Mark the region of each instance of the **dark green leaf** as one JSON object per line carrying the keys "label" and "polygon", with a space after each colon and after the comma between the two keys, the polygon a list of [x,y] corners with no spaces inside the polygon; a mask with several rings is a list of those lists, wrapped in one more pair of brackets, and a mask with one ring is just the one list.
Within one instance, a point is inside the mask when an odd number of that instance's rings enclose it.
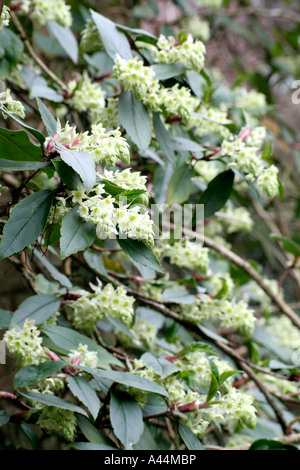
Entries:
{"label": "dark green leaf", "polygon": [[28,439],[31,444],[33,449],[36,450],[40,450],[41,446],[40,440],[37,435],[36,433],[30,425],[24,421],[22,421],[19,426],[21,431],[26,438]]}
{"label": "dark green leaf", "polygon": [[123,392],[111,393],[110,410],[110,418],[114,433],[117,437],[124,445],[126,449],[132,449],[132,446],[138,442],[143,432],[144,428],[143,416],[141,408],[131,395]]}
{"label": "dark green leaf", "polygon": [[0,409],[0,427],[3,426],[9,422],[10,418],[10,417],[5,411],[1,411]]}
{"label": "dark green leaf", "polygon": [[0,152],[1,158],[17,161],[37,161],[41,163],[43,156],[42,148],[33,144],[29,139],[27,132],[23,130],[11,130],[0,128]]}
{"label": "dark green leaf", "polygon": [[161,150],[166,157],[171,163],[174,162],[175,158],[172,141],[162,121],[158,112],[154,112],[153,115],[153,125],[155,134],[159,145]]}
{"label": "dark green leaf", "polygon": [[70,447],[74,448],[74,449],[82,451],[86,450],[87,451],[102,450],[106,450],[106,451],[110,450],[114,450],[115,451],[119,449],[112,447],[108,445],[95,443],[85,442],[77,442],[75,443],[70,444]]}
{"label": "dark green leaf", "polygon": [[[12,119],[16,122],[22,127],[28,131],[32,136],[34,136],[42,146],[45,141],[45,136],[39,131],[29,126],[22,121],[14,115],[5,110],[0,105],[0,111],[3,112]],[[1,138],[0,140],[1,142]]]}
{"label": "dark green leaf", "polygon": [[186,69],[185,67],[179,64],[154,64],[152,67],[155,73],[155,77],[154,78],[158,80],[166,80],[177,76],[182,74]]}
{"label": "dark green leaf", "polygon": [[87,417],[87,414],[83,409],[64,399],[58,397],[54,395],[50,395],[41,393],[33,392],[22,393],[20,392],[22,396],[30,400],[32,400],[49,406],[53,406],[61,409],[70,410],[76,413],[82,414]]}
{"label": "dark green leaf", "polygon": [[0,309],[0,329],[4,329],[8,328],[12,317],[11,314],[10,314],[5,311]]}
{"label": "dark green leaf", "polygon": [[51,317],[52,314],[59,310],[61,301],[54,295],[39,294],[41,295],[35,295],[28,298],[24,301],[21,304],[12,316],[11,321],[11,326],[16,325],[22,327],[24,322],[27,318],[36,321],[34,323],[38,325],[44,322]]}
{"label": "dark green leaf", "polygon": [[68,188],[72,190],[76,190],[81,181],[81,180],[77,172],[66,163],[64,161],[60,160],[53,160],[52,162],[60,179],[65,183]]}
{"label": "dark green leaf", "polygon": [[291,239],[280,235],[274,234],[270,234],[270,238],[274,240],[282,243],[284,250],[288,252],[293,254],[296,258],[300,257],[300,245],[296,242]]}
{"label": "dark green leaf", "polygon": [[179,204],[183,203],[187,201],[193,188],[192,184],[191,179],[194,175],[194,169],[188,165],[182,165],[174,171],[169,181],[167,194],[166,203],[170,205],[175,204]]}
{"label": "dark green leaf", "polygon": [[85,260],[92,269],[96,271],[101,275],[107,276],[108,274],[106,270],[105,266],[99,253],[94,252],[86,250],[83,254]]}
{"label": "dark green leaf", "polygon": [[69,289],[72,288],[72,284],[70,281],[67,276],[62,273],[44,256],[39,252],[39,251],[35,250],[33,252],[34,256],[38,258],[39,260],[44,266],[53,279],[60,283],[63,286]]}
{"label": "dark green leaf", "polygon": [[146,151],[150,145],[152,133],[152,124],[147,109],[136,97],[132,92],[128,92],[122,91],[122,92],[119,98],[119,118],[121,124],[131,139],[137,146],[142,153]]}
{"label": "dark green leaf", "polygon": [[213,361],[209,358],[208,359],[211,370],[211,381],[209,389],[206,400],[209,403],[215,396],[218,390],[220,383],[219,371]]}
{"label": "dark green leaf", "polygon": [[198,152],[202,152],[205,150],[201,145],[194,141],[193,140],[182,137],[173,137],[171,138],[172,142],[173,150],[182,151]]}
{"label": "dark green leaf", "polygon": [[37,102],[40,113],[44,124],[47,130],[49,136],[52,136],[56,134],[57,130],[57,123],[51,112],[49,110],[47,106],[38,98],[37,97]]}
{"label": "dark green leaf", "polygon": [[158,448],[153,436],[148,426],[144,422],[144,430],[137,444],[134,445],[134,450],[158,450]]}
{"label": "dark green leaf", "polygon": [[154,270],[160,272],[164,272],[161,266],[152,249],[140,241],[136,240],[128,239],[118,239],[118,242],[123,251],[136,263]]}
{"label": "dark green leaf", "polygon": [[72,393],[84,406],[88,408],[94,419],[96,419],[98,415],[100,408],[100,401],[96,392],[89,384],[85,379],[79,376],[75,377],[68,376],[67,380],[68,386]]}
{"label": "dark green leaf", "polygon": [[123,366],[121,362],[94,341],[88,337],[75,331],[73,329],[55,325],[49,325],[41,328],[42,332],[50,338],[53,344],[57,346],[59,351],[64,354],[68,354],[70,351],[78,349],[79,344],[87,344],[89,351],[96,351],[98,355],[99,360],[99,364],[103,367],[107,367],[111,364],[115,364],[119,366]]}
{"label": "dark green leaf", "polygon": [[61,229],[60,248],[61,257],[65,258],[79,251],[83,251],[93,243],[96,237],[96,226],[91,224],[90,222],[86,222],[78,213],[78,205],[70,210],[64,217],[62,221]]}
{"label": "dark green leaf", "polygon": [[0,156],[0,168],[3,169],[14,171],[34,170],[42,168],[50,167],[51,166],[51,162],[47,162],[25,161],[19,161],[3,159]]}
{"label": "dark green leaf", "polygon": [[53,374],[59,371],[68,364],[63,361],[52,361],[48,360],[38,365],[32,365],[26,366],[17,371],[14,378],[14,386],[16,389],[20,389],[24,387],[27,387],[39,381],[49,377]]}
{"label": "dark green leaf", "polygon": [[195,295],[193,295],[189,294],[187,290],[183,288],[168,288],[164,290],[163,294],[162,301],[167,302],[169,302],[179,304],[190,304],[194,303],[196,299]]}
{"label": "dark green leaf", "polygon": [[288,444],[282,443],[278,441],[266,439],[258,439],[252,443],[249,449],[250,450],[298,450],[298,448],[292,444]]}
{"label": "dark green leaf", "polygon": [[13,254],[22,250],[36,240],[42,232],[46,224],[51,206],[53,197],[52,191],[45,189],[32,194],[21,201],[11,210],[10,217],[5,225],[0,245],[0,259],[3,259],[12,255]]}
{"label": "dark green leaf", "polygon": [[198,438],[195,435],[190,428],[183,424],[180,424],[179,428],[179,432],[181,437],[185,444],[188,450],[205,450]]}
{"label": "dark green leaf", "polygon": [[128,372],[108,371],[98,369],[96,370],[85,367],[81,369],[92,374],[95,379],[105,379],[125,385],[129,387],[132,387],[137,389],[154,393],[167,397],[168,395],[167,391],[162,387],[154,382],[148,379],[132,374]]}
{"label": "dark green leaf", "polygon": [[61,46],[72,60],[74,63],[78,63],[78,46],[76,38],[70,29],[71,28],[64,27],[54,21],[47,21],[47,27],[50,33],[54,36]]}
{"label": "dark green leaf", "polygon": [[77,422],[79,427],[81,431],[89,442],[98,444],[102,444],[107,445],[109,441],[104,434],[103,434],[92,424],[90,420],[81,415],[77,415]]}
{"label": "dark green leaf", "polygon": [[212,216],[216,212],[222,209],[225,205],[227,201],[230,197],[233,186],[234,178],[234,173],[232,170],[228,170],[217,175],[208,185],[206,189],[201,196],[197,204],[204,204],[204,213],[205,219]]}
{"label": "dark green leaf", "polygon": [[132,58],[132,54],[130,46],[125,34],[118,30],[116,26],[112,21],[98,13],[92,10],[91,9],[91,14],[94,21],[97,27],[103,43],[105,49],[108,54],[114,61],[118,53],[122,58],[128,60]]}
{"label": "dark green leaf", "polygon": [[95,162],[90,154],[85,152],[70,150],[60,145],[54,144],[60,154],[62,160],[74,170],[80,177],[86,189],[87,193],[89,193],[93,187],[96,181],[96,167]]}
{"label": "dark green leaf", "polygon": [[238,373],[241,373],[241,371],[237,370],[233,370],[231,371],[223,372],[220,376],[219,381],[220,386],[223,383],[230,377]]}

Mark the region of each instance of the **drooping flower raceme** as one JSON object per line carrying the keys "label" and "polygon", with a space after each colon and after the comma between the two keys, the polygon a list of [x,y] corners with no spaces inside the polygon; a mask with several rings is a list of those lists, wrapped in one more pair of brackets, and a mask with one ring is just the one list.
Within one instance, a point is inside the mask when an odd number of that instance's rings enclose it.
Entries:
{"label": "drooping flower raceme", "polygon": [[22,328],[16,326],[8,329],[4,335],[3,340],[10,352],[16,356],[21,367],[32,364],[38,365],[40,362],[44,362],[47,358],[47,357],[42,346],[42,339],[40,335],[40,331],[33,320],[26,319]]}
{"label": "drooping flower raceme", "polygon": [[160,36],[155,47],[151,49],[152,56],[157,63],[174,64],[176,63],[184,65],[198,72],[200,72],[204,66],[206,49],[204,44],[198,40],[194,40],[190,33],[182,42],[178,43],[174,37],[170,36],[167,38],[163,35]]}
{"label": "drooping flower raceme", "polygon": [[129,326],[132,321],[134,312],[133,308],[134,298],[128,295],[124,287],[120,286],[115,289],[112,284],[106,284],[103,288],[101,283],[99,280],[97,286],[90,284],[94,292],[82,291],[78,292],[81,296],[74,302],[70,303],[70,307],[72,311],[72,319],[75,327],[82,329],[88,333],[92,332],[95,325],[98,321],[106,316],[110,316],[118,319],[125,324]]}
{"label": "drooping flower raceme", "polygon": [[[20,101],[15,100],[12,98],[10,89],[7,88],[5,91],[0,93],[0,106],[2,107],[10,113],[23,119],[25,118],[25,111],[24,107]],[[5,119],[7,116],[4,111],[3,113],[2,111],[2,115]]]}
{"label": "drooping flower raceme", "polygon": [[81,33],[80,48],[83,53],[93,52],[103,48],[103,45],[98,29],[93,20],[89,19],[86,22],[85,26]]}
{"label": "drooping flower raceme", "polygon": [[2,12],[0,18],[0,30],[4,27],[8,26],[9,25],[10,15],[8,6],[4,5],[3,4]]}
{"label": "drooping flower raceme", "polygon": [[22,0],[20,7],[21,11],[25,14],[29,14],[32,21],[36,21],[41,27],[50,21],[55,21],[61,25],[65,27],[70,27],[72,23],[71,8],[64,0]]}
{"label": "drooping flower raceme", "polygon": [[164,257],[169,257],[171,264],[174,264],[178,266],[193,269],[197,269],[205,274],[208,272],[210,263],[209,256],[209,250],[197,243],[193,242],[189,240],[182,240],[175,243],[171,245],[166,243],[162,250],[163,250],[161,256]]}
{"label": "drooping flower raceme", "polygon": [[101,87],[98,82],[93,82],[86,72],[84,72],[82,77],[78,80],[71,80],[68,85],[69,92],[71,97],[68,101],[71,106],[75,106],[74,107],[78,112],[89,111],[95,112],[95,110],[103,109],[105,106],[105,95]]}

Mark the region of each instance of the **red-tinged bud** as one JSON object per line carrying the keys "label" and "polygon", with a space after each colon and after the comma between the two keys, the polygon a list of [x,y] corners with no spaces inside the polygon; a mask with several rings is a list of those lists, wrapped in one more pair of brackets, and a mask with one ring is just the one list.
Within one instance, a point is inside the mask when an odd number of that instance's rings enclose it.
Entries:
{"label": "red-tinged bud", "polygon": [[173,355],[175,356],[165,357],[166,361],[167,359],[169,362],[173,362],[178,359],[178,355]]}
{"label": "red-tinged bud", "polygon": [[44,350],[44,351],[48,356],[51,360],[55,361],[59,361],[61,360],[59,356],[55,353],[54,352],[47,349]]}
{"label": "red-tinged bud", "polygon": [[241,133],[239,138],[241,138],[239,139],[243,141],[252,133],[252,129],[246,129],[241,132],[243,133]]}
{"label": "red-tinged bud", "polygon": [[4,391],[0,391],[0,399],[5,399],[16,400],[17,398],[17,396],[16,395],[9,392]]}
{"label": "red-tinged bud", "polygon": [[75,359],[71,361],[71,364],[75,365],[79,365],[82,359],[81,355],[79,354]]}

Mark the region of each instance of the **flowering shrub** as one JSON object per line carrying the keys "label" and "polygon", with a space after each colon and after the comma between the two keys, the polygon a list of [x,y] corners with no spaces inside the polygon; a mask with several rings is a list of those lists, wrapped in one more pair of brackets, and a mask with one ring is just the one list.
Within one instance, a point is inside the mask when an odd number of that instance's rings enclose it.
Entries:
{"label": "flowering shrub", "polygon": [[[199,449],[217,443],[230,447],[236,438],[250,443],[264,436],[262,422],[274,421],[282,434],[288,434],[298,420],[284,405],[286,396],[299,407],[299,363],[292,362],[292,353],[299,348],[299,317],[287,303],[279,281],[266,276],[263,263],[254,262],[246,249],[256,228],[252,212],[256,204],[263,212],[283,195],[283,185],[270,142],[273,138],[262,118],[268,109],[266,96],[258,90],[233,85],[225,97],[222,73],[209,65],[206,44],[210,35],[209,22],[184,18],[185,29],[170,35],[119,25],[91,8],[77,11],[77,22],[72,25],[73,11],[67,2],[25,0],[6,4],[1,11],[0,75],[3,80],[0,95],[1,116],[0,145],[1,193],[8,198],[0,207],[1,219],[0,259],[12,263],[28,282],[30,291],[13,311],[1,304],[0,321],[6,353],[15,360],[17,369],[10,390],[0,391],[4,404],[0,415],[5,444],[19,446],[4,428],[9,421],[22,429],[32,445],[43,447],[48,435],[56,438],[57,448],[98,449]],[[269,243],[280,242],[292,258],[285,276],[295,269],[300,247],[278,234]],[[191,225],[184,224],[179,236],[176,216],[166,221],[164,208],[179,208],[181,220],[186,220],[184,208],[191,208]],[[48,51],[40,27],[45,26],[56,48]],[[199,5],[218,10],[223,2],[198,0]],[[12,416],[4,403],[11,397],[19,410]],[[53,54],[58,67],[50,68],[42,57]],[[197,207],[203,208],[200,230],[195,231]],[[9,40],[16,45],[8,56]],[[160,215],[156,221],[153,215],[157,208]]]}

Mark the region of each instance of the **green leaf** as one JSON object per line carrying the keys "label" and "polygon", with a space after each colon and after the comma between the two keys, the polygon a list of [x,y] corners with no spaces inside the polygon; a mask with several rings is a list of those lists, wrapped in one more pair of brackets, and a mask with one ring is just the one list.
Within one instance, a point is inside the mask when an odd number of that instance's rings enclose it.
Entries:
{"label": "green leaf", "polygon": [[230,169],[219,174],[209,183],[206,189],[201,196],[197,204],[204,204],[204,213],[205,219],[212,216],[216,212],[222,209],[225,205],[227,201],[230,197],[233,186],[234,178],[234,172]]}
{"label": "green leaf", "polygon": [[173,150],[182,151],[198,152],[202,152],[205,150],[201,145],[194,141],[193,140],[182,137],[173,137],[171,138],[172,142]]}
{"label": "green leaf", "polygon": [[77,422],[79,427],[81,431],[89,442],[97,444],[102,444],[107,445],[109,441],[108,440],[105,435],[100,432],[91,422],[90,420],[81,415],[77,415]]}
{"label": "green leaf", "polygon": [[151,367],[162,377],[160,378],[164,378],[174,373],[179,371],[178,366],[177,368],[174,364],[163,357],[157,357],[153,354],[149,352],[142,354],[141,358],[143,362],[146,366]]}
{"label": "green leaf", "polygon": [[3,426],[9,422],[10,418],[10,417],[5,411],[1,411],[0,409],[0,427]]}
{"label": "green leaf", "polygon": [[39,381],[49,377],[53,374],[59,371],[68,364],[63,361],[52,361],[48,360],[38,365],[32,365],[26,366],[17,371],[14,378],[14,385],[15,389],[20,389],[24,387],[27,387]]}
{"label": "green leaf", "polygon": [[38,251],[34,249],[33,253],[34,255],[44,266],[53,279],[60,283],[60,284],[68,289],[72,288],[72,284],[68,278],[67,276],[62,273],[44,256]]}
{"label": "green leaf", "polygon": [[296,242],[289,238],[279,235],[273,233],[269,235],[271,239],[282,243],[284,250],[288,252],[293,254],[296,258],[300,257],[300,245]]}
{"label": "green leaf", "polygon": [[158,450],[158,448],[153,436],[148,426],[144,422],[144,430],[137,444],[134,445],[134,450]]}
{"label": "green leaf", "polygon": [[119,97],[119,104],[118,106],[120,123],[126,131],[131,139],[137,146],[142,153],[146,151],[150,145],[152,133],[152,124],[147,109],[136,97],[131,91],[123,91]]}
{"label": "green leaf", "polygon": [[155,74],[154,78],[158,80],[166,80],[177,76],[182,74],[186,69],[185,67],[179,64],[154,64],[152,67],[153,71],[154,69]]}
{"label": "green leaf", "polygon": [[90,412],[96,421],[100,408],[100,401],[96,392],[89,384],[85,379],[79,376],[75,377],[68,376],[67,383],[69,388],[74,396],[86,407],[87,407]]}
{"label": "green leaf", "polygon": [[38,98],[37,97],[37,102],[40,113],[44,124],[47,130],[49,136],[54,136],[57,132],[57,123],[51,112],[49,110],[47,106]]}
{"label": "green leaf", "polygon": [[25,161],[19,161],[3,159],[0,156],[0,168],[3,169],[14,171],[34,170],[49,167],[52,165],[51,162],[47,162]]}
{"label": "green leaf", "polygon": [[195,435],[190,428],[183,424],[180,424],[179,429],[179,431],[180,435],[188,450],[205,450],[198,438]]}
{"label": "green leaf", "polygon": [[136,240],[128,239],[118,239],[118,242],[123,251],[136,263],[154,270],[160,272],[164,272],[161,266],[152,249],[140,241]]}
{"label": "green leaf", "polygon": [[41,330],[44,334],[50,338],[54,345],[58,347],[58,351],[64,354],[68,354],[72,350],[78,349],[79,344],[87,344],[89,351],[96,351],[99,359],[99,363],[100,363],[102,367],[108,367],[109,364],[115,364],[122,367],[123,366],[121,362],[94,341],[88,337],[70,328],[54,325],[48,325],[41,328]]}
{"label": "green leaf", "polygon": [[11,319],[12,315],[7,312],[3,310],[0,309],[0,329],[5,329],[9,328],[9,326]]}
{"label": "green leaf", "polygon": [[250,450],[297,450],[299,449],[295,446],[291,444],[287,444],[277,441],[269,439],[258,439],[252,443],[249,449]]}
{"label": "green leaf", "polygon": [[[0,106],[0,111],[3,112],[22,127],[28,131],[32,136],[34,136],[42,146],[45,141],[45,136],[39,131],[29,126],[22,121],[14,115],[9,112]],[[1,142],[1,138],[0,140]]]}
{"label": "green leaf", "polygon": [[77,172],[71,168],[68,164],[61,160],[52,160],[52,162],[58,175],[63,182],[64,183],[65,183],[68,188],[72,190],[77,190],[78,186],[81,182],[81,180]]}
{"label": "green leaf", "polygon": [[92,374],[96,381],[97,379],[106,379],[121,384],[141,390],[150,392],[158,394],[167,397],[168,395],[167,391],[163,387],[148,379],[132,374],[128,372],[110,371],[106,371],[98,369],[97,370],[85,367],[83,369],[79,364],[79,368]]}
{"label": "green leaf", "polygon": [[231,371],[223,372],[220,376],[219,381],[219,385],[220,385],[225,382],[228,378],[238,373],[241,373],[242,371],[237,370],[233,370]]}
{"label": "green leaf", "polygon": [[195,295],[189,294],[187,290],[183,288],[168,288],[163,291],[162,301],[165,302],[169,302],[179,304],[192,304],[194,303],[196,299]]}
{"label": "green leaf", "polygon": [[108,445],[95,443],[85,442],[78,442],[70,444],[70,447],[74,448],[74,449],[82,451],[87,450],[85,451],[104,450],[113,450],[115,451],[119,449],[112,447]]}
{"label": "green leaf", "polygon": [[206,400],[209,403],[215,396],[218,390],[220,383],[219,371],[213,361],[209,358],[208,359],[211,370],[211,381],[209,389]]}
{"label": "green leaf", "polygon": [[166,157],[168,161],[173,162],[174,162],[175,158],[175,156],[173,148],[172,141],[162,121],[158,112],[154,112],[153,115],[153,124],[154,130],[159,146],[163,153]]}
{"label": "green leaf", "polygon": [[123,392],[111,392],[110,411],[110,418],[113,429],[116,436],[124,445],[126,449],[132,449],[132,446],[138,442],[143,432],[144,428],[143,416],[141,408],[131,395]]}
{"label": "green leaf", "polygon": [[8,75],[10,74],[19,60],[23,51],[24,47],[22,42],[20,38],[9,28],[4,27],[0,31],[0,47],[1,51],[0,56],[0,79],[4,79]]}
{"label": "green leaf", "polygon": [[78,44],[76,38],[70,28],[64,27],[54,21],[48,21],[47,24],[48,31],[54,36],[64,50],[74,63],[78,63]]}
{"label": "green leaf", "polygon": [[132,59],[132,54],[130,46],[125,34],[118,30],[116,26],[112,21],[98,13],[91,9],[91,14],[94,21],[98,29],[104,47],[108,55],[114,60],[115,60],[117,53],[123,58],[127,60]]}
{"label": "green leaf", "polygon": [[40,440],[37,435],[33,429],[29,424],[24,421],[22,421],[19,426],[20,429],[23,435],[28,439],[34,450],[40,450],[41,446]]}
{"label": "green leaf", "polygon": [[179,204],[183,203],[187,201],[193,188],[192,184],[191,179],[194,175],[194,169],[188,165],[182,165],[174,171],[169,181],[166,200],[166,203],[170,205],[175,204]]}
{"label": "green leaf", "polygon": [[36,240],[43,231],[47,221],[51,206],[53,197],[52,191],[45,189],[32,194],[21,201],[11,210],[10,217],[4,227],[3,234],[0,245],[0,260],[10,256],[15,253],[19,252]]}
{"label": "green leaf", "polygon": [[76,150],[70,150],[56,142],[55,145],[56,150],[59,152],[61,159],[75,171],[80,177],[88,194],[91,191],[96,181],[96,165],[94,160],[92,156],[88,153],[84,152],[80,152]]}
{"label": "green leaf", "polygon": [[96,181],[96,167],[95,162],[90,154],[85,152],[70,150],[56,143],[55,146],[60,154],[62,160],[74,170],[80,177],[86,189],[87,193],[89,193],[93,187]]}
{"label": "green leaf", "polygon": [[35,402],[46,404],[44,405],[53,406],[62,409],[68,410],[87,416],[87,413],[83,409],[64,399],[58,397],[54,395],[49,395],[41,393],[33,392],[26,392],[28,393],[19,392],[21,395],[30,400],[37,401]]}
{"label": "green leaf", "polygon": [[191,352],[193,352],[197,350],[200,350],[208,354],[217,355],[218,355],[217,351],[210,345],[206,343],[200,342],[193,342],[179,351],[178,353],[178,357],[182,357],[186,355]]}
{"label": "green leaf", "polygon": [[83,254],[83,256],[85,260],[92,269],[96,271],[101,275],[106,276],[108,276],[105,266],[99,253],[94,252],[86,250]]}
{"label": "green leaf", "polygon": [[12,316],[10,324],[11,326],[16,325],[22,327],[26,318],[33,320],[38,325],[44,322],[51,317],[52,314],[59,310],[61,302],[55,295],[39,294],[41,295],[35,295],[28,298],[24,301],[21,304]]}
{"label": "green leaf", "polygon": [[43,156],[42,148],[33,144],[29,139],[27,132],[23,130],[11,130],[0,128],[0,152],[1,158],[7,159],[9,156],[9,160],[20,161],[37,161],[41,163]]}
{"label": "green leaf", "polygon": [[79,251],[83,251],[93,243],[96,237],[96,226],[90,223],[85,221],[78,213],[78,205],[76,205],[65,215],[62,221],[61,229],[60,248],[61,256],[63,259]]}

